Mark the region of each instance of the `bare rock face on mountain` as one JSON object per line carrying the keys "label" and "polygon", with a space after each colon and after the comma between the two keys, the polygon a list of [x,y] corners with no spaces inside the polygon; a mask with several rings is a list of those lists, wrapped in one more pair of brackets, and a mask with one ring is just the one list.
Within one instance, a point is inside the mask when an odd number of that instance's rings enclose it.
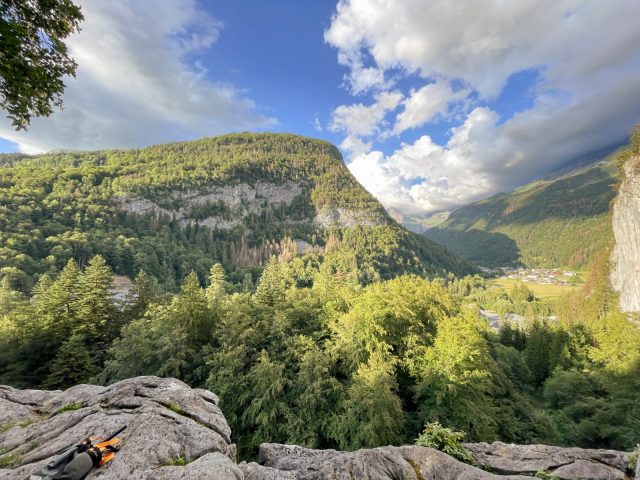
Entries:
{"label": "bare rock face on mountain", "polygon": [[624,166],[625,177],[622,182],[613,209],[613,229],[615,240],[615,245],[612,257],[613,268],[611,275],[612,286],[620,293],[620,308],[627,312],[640,312],[640,157],[636,156],[629,159]]}
{"label": "bare rock face on mountain", "polygon": [[308,449],[292,445],[262,444],[258,463],[236,463],[236,447],[231,441],[231,431],[218,405],[218,396],[205,390],[191,388],[179,380],[153,377],[136,377],[107,386],[78,385],[65,391],[20,390],[0,385],[0,480],[22,480],[41,468],[55,455],[90,435],[105,434],[127,425],[121,436],[123,444],[114,461],[92,471],[86,478],[103,480],[122,479],[142,480],[207,479],[228,480],[299,480],[350,479],[377,480],[468,479],[487,480],[532,478],[541,471],[562,479],[602,480],[631,478],[633,474],[629,469],[630,454],[614,451],[551,447],[537,445],[521,446],[499,443],[466,445],[476,456],[478,466],[467,465],[439,451],[416,446],[384,447],[348,452]]}

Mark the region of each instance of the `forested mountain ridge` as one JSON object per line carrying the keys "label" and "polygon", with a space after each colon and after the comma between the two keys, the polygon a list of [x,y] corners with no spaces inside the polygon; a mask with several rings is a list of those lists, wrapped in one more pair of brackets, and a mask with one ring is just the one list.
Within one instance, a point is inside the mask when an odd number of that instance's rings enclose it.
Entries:
{"label": "forested mountain ridge", "polygon": [[172,290],[192,269],[204,283],[210,266],[218,261],[225,266],[233,283],[254,283],[262,266],[272,255],[289,257],[302,252],[316,252],[337,263],[354,266],[362,280],[369,281],[406,272],[423,274],[466,273],[472,268],[436,244],[408,232],[389,217],[381,204],[356,181],[344,164],[337,148],[327,142],[288,134],[258,134],[242,133],[138,149],[89,152],[61,152],[32,156],[18,154],[0,155],[0,266],[14,287],[29,291],[39,273],[58,273],[71,257],[82,266],[96,253],[102,254],[115,272],[133,277],[142,269]]}
{"label": "forested mountain ridge", "polygon": [[[618,299],[610,284],[609,251],[602,251],[591,264],[586,284],[555,299],[539,299],[523,284],[516,284],[510,292],[477,276],[428,279],[415,275],[399,275],[387,280],[368,279],[362,254],[371,244],[380,250],[388,234],[384,226],[330,230],[335,247],[323,253],[309,252],[299,257],[271,256],[255,285],[238,286],[219,263],[211,266],[205,288],[195,272],[189,273],[177,293],[160,288],[143,272],[138,274],[127,297],[119,301],[112,295],[113,271],[102,256],[96,254],[83,267],[72,257],[58,275],[41,275],[29,296],[11,287],[7,274],[0,283],[0,382],[25,388],[63,388],[88,381],[105,385],[139,375],[175,377],[194,387],[215,391],[242,455],[251,455],[264,442],[346,450],[407,443],[449,429],[467,432],[466,440],[629,449],[640,443],[638,381],[640,377],[640,331],[618,307]],[[504,313],[498,332],[490,328],[480,310]],[[402,254],[400,243],[376,258],[382,260]],[[142,217],[112,207],[131,221],[131,232]],[[172,218],[167,233],[189,231]],[[158,244],[157,251],[172,243],[157,235]],[[148,222],[162,224],[162,216],[147,215]],[[107,231],[121,225],[103,221]],[[356,241],[343,248],[352,231]],[[459,440],[462,435],[449,430],[447,434]],[[371,260],[367,267],[377,272]]]}
{"label": "forested mountain ridge", "polygon": [[508,193],[501,193],[480,201],[459,208],[450,214],[447,220],[425,232],[427,237],[446,246],[453,252],[481,265],[500,266],[523,264],[532,267],[551,267],[564,266],[579,268],[587,264],[592,256],[602,251],[611,240],[611,223],[610,206],[616,192],[618,169],[613,155],[597,163],[535,181]]}

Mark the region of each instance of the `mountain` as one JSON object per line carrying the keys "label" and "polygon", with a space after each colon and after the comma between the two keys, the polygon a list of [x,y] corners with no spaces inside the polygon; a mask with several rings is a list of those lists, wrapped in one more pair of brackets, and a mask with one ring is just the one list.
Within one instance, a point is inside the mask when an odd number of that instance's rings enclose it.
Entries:
{"label": "mountain", "polygon": [[462,274],[473,270],[468,264],[427,239],[407,231],[388,216],[381,204],[356,181],[344,164],[338,149],[327,142],[288,134],[257,134],[243,133],[139,149],[86,152],[59,152],[33,156],[14,154],[0,156],[0,267],[12,285],[28,292],[38,274],[59,271],[71,257],[82,265],[99,252],[117,274],[133,277],[141,268],[171,290],[193,269],[204,283],[210,266],[217,261],[224,265],[233,284],[255,279],[271,255],[289,258],[302,253],[315,253],[334,263],[336,270],[356,269],[360,280],[365,282],[406,272],[435,275],[450,272]]}
{"label": "mountain", "polygon": [[430,215],[406,215],[391,207],[388,212],[391,217],[406,228],[416,233],[423,233],[427,230],[440,224],[447,220],[450,212],[440,212]]}
{"label": "mountain", "polygon": [[635,155],[630,155],[623,164],[623,175],[618,194],[614,203],[612,223],[615,243],[611,258],[612,269],[611,276],[611,284],[619,293],[619,299],[621,310],[628,312],[640,312],[640,172],[640,152],[636,150]]}
{"label": "mountain", "polygon": [[585,265],[594,254],[603,251],[611,239],[610,205],[615,195],[618,169],[612,155],[594,164],[561,171],[526,185],[509,193],[501,193],[480,201],[459,208],[451,213],[446,221],[426,231],[427,237],[447,247],[451,251],[469,260],[485,266],[502,266],[523,264],[532,267],[548,267],[565,266],[579,268]]}

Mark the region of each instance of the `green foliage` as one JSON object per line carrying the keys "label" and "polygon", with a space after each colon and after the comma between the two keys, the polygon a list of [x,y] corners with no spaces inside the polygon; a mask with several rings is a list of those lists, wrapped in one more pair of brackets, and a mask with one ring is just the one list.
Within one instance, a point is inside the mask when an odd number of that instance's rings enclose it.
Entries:
{"label": "green foliage", "polygon": [[[552,302],[538,300],[521,284],[509,291],[488,284],[479,276],[430,280],[414,275],[363,282],[354,251],[341,250],[339,234],[333,235],[329,253],[270,259],[255,289],[239,292],[228,282],[225,269],[218,265],[209,270],[209,285],[203,286],[197,272],[187,273],[177,294],[159,294],[149,277],[141,273],[123,304],[116,304],[108,294],[110,272],[102,258],[90,259],[83,270],[72,259],[57,276],[42,275],[28,300],[5,283],[0,290],[0,381],[38,387],[48,383],[64,387],[89,375],[84,366],[94,364],[96,381],[107,383],[138,375],[170,376],[216,392],[242,457],[253,454],[261,442],[295,443],[306,447],[351,449],[409,442],[419,436],[425,424],[436,422],[457,431],[466,431],[470,441],[504,441],[628,449],[639,442],[640,332],[616,307],[617,301],[609,285],[606,255],[596,260],[583,290]],[[523,312],[525,320],[502,324],[500,331],[492,331],[476,311],[498,306],[506,313]],[[85,325],[93,319],[105,319],[96,325]],[[181,414],[178,405],[166,406]],[[554,313],[558,321],[545,319]]]}
{"label": "green foliage", "polygon": [[179,404],[175,403],[172,403],[168,405],[169,410],[170,410],[177,414],[182,415],[184,414],[184,410],[181,408]]}
{"label": "green foliage", "polygon": [[564,266],[579,268],[586,266],[596,254],[606,248],[611,238],[609,207],[616,193],[617,173],[613,158],[590,167],[580,168],[553,178],[536,181],[509,193],[502,193],[481,201],[464,206],[454,211],[445,222],[425,232],[427,237],[447,247],[450,251],[478,264],[491,267],[524,264],[531,267],[549,267]]}
{"label": "green foliage", "polygon": [[52,416],[54,416],[65,412],[78,410],[82,408],[83,408],[83,404],[74,402],[66,405],[63,407],[57,410]]}
{"label": "green foliage", "polygon": [[454,431],[441,425],[437,422],[433,422],[425,425],[424,431],[418,438],[415,443],[420,446],[437,449],[467,463],[474,463],[475,461],[473,454],[464,448],[461,443],[465,436],[463,432]]}
{"label": "green foliage", "polygon": [[[404,273],[436,275],[450,271],[458,274],[471,273],[472,267],[424,237],[408,232],[390,219],[378,201],[360,186],[345,166],[337,149],[327,142],[286,134],[253,134],[245,133],[131,150],[88,152],[61,152],[35,156],[15,154],[0,156],[0,277],[7,278],[11,289],[29,293],[39,276],[46,274],[54,277],[71,258],[83,269],[95,255],[101,255],[114,273],[132,278],[142,270],[165,291],[176,291],[190,272],[195,271],[201,283],[205,283],[212,265],[218,263],[225,269],[227,286],[236,291],[253,287],[245,279],[255,280],[271,256],[295,257],[296,246],[292,239],[307,241],[318,254],[352,254],[361,280],[367,282]],[[219,187],[252,186],[257,188],[265,183],[286,186],[295,181],[300,192],[290,204],[266,202],[243,206],[248,215],[236,219],[240,224],[229,229],[207,227],[197,222],[210,214],[226,219],[231,213],[221,210],[220,199],[205,203],[190,202],[184,197],[196,194],[207,195]],[[353,212],[365,223],[377,226],[346,228],[322,228],[313,221],[319,213],[328,214],[338,208]],[[134,199],[149,201],[169,211],[162,214],[137,214],[126,211],[127,202]],[[179,214],[190,216],[191,222],[175,220]]]}
{"label": "green foliage", "polygon": [[0,470],[5,468],[9,469],[13,468],[18,465],[19,465],[20,461],[20,457],[16,454],[0,454]]}
{"label": "green foliage", "polygon": [[331,427],[330,436],[336,440],[341,448],[353,450],[374,445],[382,445],[397,444],[401,442],[401,434],[404,421],[400,398],[396,395],[397,385],[393,372],[394,363],[377,353],[372,353],[367,363],[360,366],[354,374],[345,399]]}
{"label": "green foliage", "polygon": [[65,41],[69,35],[79,30],[79,24],[83,17],[79,7],[69,0],[30,1],[20,0],[4,0],[0,5],[0,33],[2,40],[0,50],[0,108],[6,110],[16,129],[25,129],[29,124],[32,116],[49,116],[53,111],[53,106],[62,107],[61,97],[65,86],[63,77],[67,75],[75,75],[77,64],[69,56]]}
{"label": "green foliage", "polygon": [[638,458],[640,454],[640,444],[637,444],[635,448],[633,453],[630,455],[628,465],[628,469],[632,471],[633,471],[637,470]]}
{"label": "green foliage", "polygon": [[419,403],[423,417],[438,420],[458,428],[464,428],[476,438],[490,439],[495,436],[495,408],[493,399],[497,396],[494,377],[495,363],[490,354],[489,345],[482,333],[481,323],[468,312],[457,317],[444,318],[438,325],[438,333],[432,346],[428,347],[420,357],[416,358],[413,374],[416,378],[416,399]]}
{"label": "green foliage", "polygon": [[537,478],[545,480],[561,480],[556,476],[549,472],[540,470],[536,472],[534,476]]}
{"label": "green foliage", "polygon": [[91,377],[97,373],[97,366],[94,360],[92,359],[86,346],[85,337],[81,334],[73,334],[69,339],[62,344],[56,355],[51,366],[51,372],[47,377],[44,383],[46,387],[54,389],[65,389],[80,383],[86,383]]}
{"label": "green foliage", "polygon": [[184,466],[188,464],[189,462],[186,457],[182,456],[174,457],[170,457],[166,459],[162,463],[163,466]]}

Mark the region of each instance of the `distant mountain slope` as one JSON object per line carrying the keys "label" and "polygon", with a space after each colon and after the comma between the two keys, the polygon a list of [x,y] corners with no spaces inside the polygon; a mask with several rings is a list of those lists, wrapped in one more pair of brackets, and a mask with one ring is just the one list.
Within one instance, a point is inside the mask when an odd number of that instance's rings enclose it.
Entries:
{"label": "distant mountain slope", "polygon": [[132,276],[141,268],[172,289],[193,269],[204,280],[212,263],[223,262],[233,282],[254,281],[261,267],[273,255],[289,258],[298,253],[311,252],[334,259],[337,269],[356,268],[363,282],[407,272],[436,275],[449,271],[460,274],[470,271],[472,267],[430,240],[407,231],[388,216],[381,204],[358,183],[345,166],[337,148],[326,142],[288,134],[255,134],[243,133],[139,149],[90,152],[62,152],[33,156],[0,154],[0,266],[13,285],[28,291],[38,273],[58,271],[70,257],[83,265],[93,254],[101,253],[116,273]]}
{"label": "distant mountain slope", "polygon": [[582,167],[531,183],[510,193],[502,193],[457,209],[441,224],[424,232],[427,237],[446,246],[451,251],[469,260],[485,266],[497,266],[521,264],[540,267],[565,266],[578,268],[585,264],[594,252],[602,251],[611,238],[610,205],[615,195],[617,167],[613,159],[609,158],[594,165]]}

